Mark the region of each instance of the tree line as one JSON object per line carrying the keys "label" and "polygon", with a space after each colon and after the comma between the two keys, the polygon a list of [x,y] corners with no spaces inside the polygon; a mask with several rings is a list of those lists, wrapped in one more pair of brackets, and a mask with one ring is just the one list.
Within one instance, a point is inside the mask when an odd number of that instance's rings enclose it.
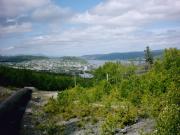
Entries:
{"label": "tree line", "polygon": [[[74,87],[74,77],[69,75],[43,72],[36,71],[24,69],[16,69],[4,66],[0,66],[0,85],[5,86],[12,86],[19,87],[32,86],[38,88],[36,89],[52,91],[57,90],[64,90],[69,88]],[[85,79],[78,77],[76,77],[76,80],[77,84],[83,86],[81,87],[86,87],[90,85],[91,79]]]}

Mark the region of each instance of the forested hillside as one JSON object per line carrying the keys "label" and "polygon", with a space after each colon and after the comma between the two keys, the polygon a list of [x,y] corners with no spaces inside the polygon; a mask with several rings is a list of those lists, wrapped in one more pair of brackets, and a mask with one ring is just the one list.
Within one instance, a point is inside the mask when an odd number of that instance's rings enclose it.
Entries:
{"label": "forested hillside", "polygon": [[[74,87],[74,76],[63,74],[59,74],[43,72],[39,72],[31,70],[21,69],[17,69],[11,68],[4,66],[0,66],[0,85],[3,86],[10,86],[19,87],[32,86],[37,88],[41,90],[55,91],[60,90],[58,91],[64,90],[69,88]],[[86,87],[91,85],[91,79],[85,79],[78,77],[76,77],[76,83],[82,85],[80,86]]]}
{"label": "forested hillside", "polygon": [[164,51],[162,60],[156,60],[149,69],[147,73],[141,74],[136,74],[135,72],[138,67],[133,66],[124,66],[120,64],[112,63],[107,63],[93,72],[95,76],[92,87],[86,88],[79,85],[75,87],[59,93],[57,99],[51,98],[47,104],[43,108],[43,112],[38,116],[42,118],[41,123],[37,124],[37,128],[50,135],[64,133],[68,127],[60,123],[64,121],[70,120],[77,117],[78,121],[76,125],[79,129],[83,128],[88,124],[97,125],[96,133],[104,135],[113,135],[117,133],[118,129],[122,129],[127,126],[135,123],[141,119],[155,119],[156,126],[152,132],[147,134],[158,135],[178,135],[180,130],[180,92],[180,51],[176,49],[169,49]]}
{"label": "forested hillside", "polygon": [[48,57],[41,56],[37,56],[25,55],[19,55],[17,56],[0,56],[0,62],[20,62],[34,60],[44,59],[48,59]]}

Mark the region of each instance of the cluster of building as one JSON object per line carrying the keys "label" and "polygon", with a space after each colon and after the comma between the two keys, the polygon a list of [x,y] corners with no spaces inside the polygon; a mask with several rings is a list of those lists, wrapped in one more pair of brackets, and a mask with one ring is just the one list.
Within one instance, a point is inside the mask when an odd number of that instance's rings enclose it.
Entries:
{"label": "cluster of building", "polygon": [[66,61],[59,59],[43,59],[39,60],[34,60],[21,62],[15,63],[9,62],[5,64],[7,65],[14,68],[24,69],[28,69],[37,71],[41,71],[57,73],[69,74],[74,75],[78,75],[85,78],[91,78],[92,76],[87,74],[86,72],[88,72],[96,68],[95,65],[87,63],[87,62],[76,61],[72,60],[66,60]]}

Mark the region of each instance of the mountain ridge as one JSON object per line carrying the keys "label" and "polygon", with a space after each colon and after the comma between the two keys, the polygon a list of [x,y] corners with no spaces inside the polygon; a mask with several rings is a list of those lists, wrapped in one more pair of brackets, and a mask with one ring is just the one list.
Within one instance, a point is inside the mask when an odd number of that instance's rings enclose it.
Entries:
{"label": "mountain ridge", "polygon": [[[133,52],[117,52],[105,54],[98,54],[86,55],[80,56],[83,58],[89,60],[121,60],[136,59],[143,59],[144,57],[144,51],[135,51]],[[153,49],[152,54],[154,57],[158,57],[162,55],[163,51],[164,50],[154,50]]]}
{"label": "mountain ridge", "polygon": [[[77,59],[94,60],[120,60],[137,59],[144,59],[144,51],[136,51],[132,52],[116,52],[104,54],[94,54],[79,56],[67,56],[55,57],[36,55],[24,55],[8,56],[1,56],[0,54],[0,62],[19,62],[32,60],[37,59],[62,59],[66,60],[71,59],[77,60]],[[152,53],[154,57],[158,57],[162,55],[163,51],[164,50],[153,50]]]}

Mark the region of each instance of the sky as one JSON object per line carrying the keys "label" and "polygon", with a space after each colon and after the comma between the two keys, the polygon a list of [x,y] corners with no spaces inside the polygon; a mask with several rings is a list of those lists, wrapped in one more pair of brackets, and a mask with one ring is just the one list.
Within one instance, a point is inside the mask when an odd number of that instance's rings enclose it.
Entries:
{"label": "sky", "polygon": [[0,0],[0,55],[18,55],[22,54],[29,55],[63,56],[78,56],[90,54],[100,54],[116,52],[120,52],[143,51],[147,45],[153,50],[156,50],[173,47],[180,48],[180,0],[103,0]]}

